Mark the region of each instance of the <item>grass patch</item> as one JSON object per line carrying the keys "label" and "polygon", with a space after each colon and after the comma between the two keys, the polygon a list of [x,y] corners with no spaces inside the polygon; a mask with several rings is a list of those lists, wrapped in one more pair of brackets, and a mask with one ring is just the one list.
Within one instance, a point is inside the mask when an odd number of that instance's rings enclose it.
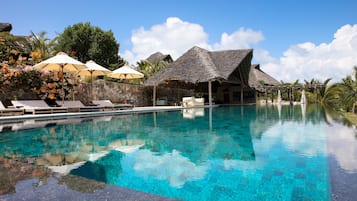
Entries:
{"label": "grass patch", "polygon": [[346,118],[346,119],[352,123],[357,126],[357,115],[352,113],[345,112],[341,114]]}

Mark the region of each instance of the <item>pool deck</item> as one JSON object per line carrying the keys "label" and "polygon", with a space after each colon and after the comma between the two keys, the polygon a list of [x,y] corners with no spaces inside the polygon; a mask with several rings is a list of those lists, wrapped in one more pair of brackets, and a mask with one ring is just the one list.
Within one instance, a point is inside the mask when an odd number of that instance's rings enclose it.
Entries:
{"label": "pool deck", "polygon": [[131,109],[119,110],[97,111],[99,112],[72,112],[64,113],[42,114],[29,114],[13,116],[0,116],[0,123],[13,122],[17,122],[27,120],[44,120],[49,119],[51,120],[58,119],[74,118],[91,117],[108,116],[113,115],[120,115],[138,113],[153,112],[166,111],[177,110],[188,109],[181,106],[151,106],[149,107],[135,107]]}

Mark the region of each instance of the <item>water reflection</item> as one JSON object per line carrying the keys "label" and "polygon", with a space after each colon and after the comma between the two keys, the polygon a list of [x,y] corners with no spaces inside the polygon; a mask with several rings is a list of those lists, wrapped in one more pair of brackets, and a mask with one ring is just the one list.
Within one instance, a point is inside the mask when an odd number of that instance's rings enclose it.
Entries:
{"label": "water reflection", "polygon": [[147,150],[140,150],[132,156],[134,159],[134,163],[133,168],[140,173],[143,173],[145,176],[150,175],[160,180],[167,180],[170,184],[172,186],[180,188],[187,182],[192,181],[203,179],[205,176],[208,168],[206,164],[196,165],[195,163],[191,162],[189,158],[182,156],[179,152],[175,150],[170,153],[165,153],[161,155],[157,155],[154,153]]}
{"label": "water reflection", "polygon": [[327,137],[328,149],[330,156],[335,158],[341,168],[343,168],[346,172],[351,173],[357,173],[357,140],[356,135],[357,137],[357,131],[354,125],[344,119],[340,114],[333,114],[327,115],[327,117],[331,123],[332,122],[333,126],[330,126],[329,129],[326,129]]}
{"label": "water reflection", "polygon": [[357,173],[357,141],[355,137],[356,133],[357,132],[353,129],[339,125],[336,125],[327,130],[328,136],[327,140],[328,144],[329,152],[338,162],[341,168],[350,173]]}
{"label": "water reflection", "polygon": [[197,117],[203,117],[205,115],[204,110],[205,112],[205,108],[191,108],[187,109],[183,109],[182,114],[183,114],[183,118],[193,119]]}
{"label": "water reflection", "polygon": [[[52,188],[52,192],[56,192],[53,188],[63,188],[64,185],[73,190],[81,192],[93,192],[96,190],[105,188],[105,183],[101,183],[93,180],[89,180],[81,177],[77,177],[69,175],[64,176],[56,175],[50,170],[43,166],[36,165],[36,158],[15,158],[17,159],[0,158],[0,195],[5,195],[3,198],[10,197],[10,195],[14,195],[13,199],[9,200],[27,199],[29,195],[25,195],[32,189],[39,192],[44,189]],[[28,186],[30,189],[24,189],[23,186]]]}
{"label": "water reflection", "polygon": [[17,182],[35,177],[39,178],[39,181],[37,182],[37,186],[41,184],[42,183],[46,183],[47,176],[49,172],[46,168],[41,168],[31,165],[31,161],[29,165],[27,161],[21,162],[17,160],[8,159],[2,158],[0,158],[0,195],[5,194],[13,193],[17,192],[15,186]]}
{"label": "water reflection", "polygon": [[[80,119],[80,123],[72,122],[43,123],[40,128],[23,130],[12,128],[13,132],[3,132],[0,136],[0,153],[2,157],[14,159],[31,159],[34,167],[48,168],[55,172],[60,173],[64,178],[76,175],[108,183],[116,184],[142,190],[146,188],[142,183],[156,184],[157,180],[162,181],[162,186],[169,185],[175,189],[183,189],[194,182],[198,182],[207,186],[212,185],[218,180],[225,185],[232,181],[227,178],[216,178],[225,171],[233,171],[237,178],[265,186],[268,182],[261,178],[271,178],[277,175],[288,182],[293,177],[308,179],[309,175],[298,172],[283,172],[294,169],[298,166],[315,173],[317,166],[325,167],[322,160],[326,155],[326,133],[334,138],[327,137],[328,154],[333,155],[344,170],[351,172],[356,172],[357,149],[352,128],[346,127],[331,117],[318,105],[284,106],[262,106],[228,107],[205,109],[201,108],[197,111],[167,112],[162,112],[143,114],[137,114],[89,119]],[[2,171],[16,175],[20,173],[5,169]],[[0,181],[7,181],[4,174],[0,176]],[[325,179],[326,174],[322,171],[318,175]],[[73,184],[74,189],[82,184]],[[259,176],[246,177],[255,173]],[[290,177],[282,177],[290,173]],[[288,162],[281,164],[276,161]],[[0,168],[5,165],[0,164]]]}
{"label": "water reflection", "polygon": [[[176,112],[162,112],[155,115],[135,115],[89,119],[80,119],[80,123],[60,121],[55,124],[49,124],[45,127],[34,129],[3,133],[0,138],[0,148],[2,156],[11,158],[24,157],[37,157],[36,165],[46,166],[57,172],[65,174],[90,162],[94,163],[114,150],[129,154],[140,149],[146,149],[153,153],[178,153],[192,162],[197,164],[214,159],[237,160],[254,160],[255,156],[252,139],[259,138],[269,129],[279,122],[292,121],[290,120],[301,121],[306,112],[297,107],[284,106],[280,108],[268,107],[242,107],[238,116],[235,108],[221,108],[219,112],[205,112],[203,108],[198,111],[182,111],[183,116]],[[284,143],[293,148],[293,143],[298,140],[299,136],[290,135],[289,139],[284,139]],[[307,107],[306,121],[319,121],[316,116],[311,117],[310,113],[315,111]],[[195,118],[187,118],[189,114],[195,114]],[[32,146],[21,146],[26,143]],[[16,141],[12,136],[17,135]],[[157,126],[152,126],[155,121]]]}

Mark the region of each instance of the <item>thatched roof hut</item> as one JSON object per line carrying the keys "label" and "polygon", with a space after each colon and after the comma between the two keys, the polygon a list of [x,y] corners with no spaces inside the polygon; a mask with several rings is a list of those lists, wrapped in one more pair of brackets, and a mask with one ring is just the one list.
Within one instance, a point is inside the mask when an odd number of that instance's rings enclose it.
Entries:
{"label": "thatched roof hut", "polygon": [[262,71],[259,64],[255,64],[251,66],[251,67],[249,75],[249,80],[248,82],[250,87],[256,89],[254,90],[262,91],[265,89],[263,88],[268,86],[268,87],[280,85],[280,82],[279,82],[274,78]]}
{"label": "thatched roof hut", "polygon": [[197,83],[212,81],[220,81],[229,80],[235,82],[241,83],[240,77],[243,76],[242,82],[248,85],[248,80],[249,70],[246,66],[250,67],[250,62],[253,55],[253,49],[241,50],[231,50],[210,52],[204,49],[197,47],[193,47],[185,53],[179,58],[157,74],[149,78],[145,83],[145,85],[150,86],[158,85],[160,82],[172,80],[178,80],[196,84]]}
{"label": "thatched roof hut", "polygon": [[161,52],[157,52],[149,56],[146,60],[153,64],[162,62],[162,61],[170,63],[174,61],[173,60],[172,57],[168,54],[162,54]]}
{"label": "thatched roof hut", "polygon": [[[182,83],[191,83],[198,86],[201,83],[208,83],[208,96],[211,101],[212,91],[215,97],[217,102],[230,103],[237,103],[237,92],[240,92],[239,99],[242,104],[244,97],[254,99],[255,93],[253,89],[260,91],[263,91],[265,86],[272,86],[279,85],[279,82],[262,71],[258,65],[251,65],[251,61],[253,57],[253,50],[251,49],[213,51],[209,51],[199,47],[193,47],[175,61],[171,63],[164,69],[160,71],[155,75],[150,78],[143,84],[147,86],[154,86],[154,90],[158,85],[172,81],[179,81]],[[213,87],[213,91],[209,89]]]}

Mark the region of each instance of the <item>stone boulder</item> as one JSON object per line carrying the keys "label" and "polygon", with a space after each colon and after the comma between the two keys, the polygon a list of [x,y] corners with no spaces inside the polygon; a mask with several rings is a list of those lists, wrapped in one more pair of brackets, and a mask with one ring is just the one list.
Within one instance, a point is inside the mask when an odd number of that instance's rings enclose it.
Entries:
{"label": "stone boulder", "polygon": [[12,25],[9,23],[0,23],[0,32],[10,32],[12,29]]}

